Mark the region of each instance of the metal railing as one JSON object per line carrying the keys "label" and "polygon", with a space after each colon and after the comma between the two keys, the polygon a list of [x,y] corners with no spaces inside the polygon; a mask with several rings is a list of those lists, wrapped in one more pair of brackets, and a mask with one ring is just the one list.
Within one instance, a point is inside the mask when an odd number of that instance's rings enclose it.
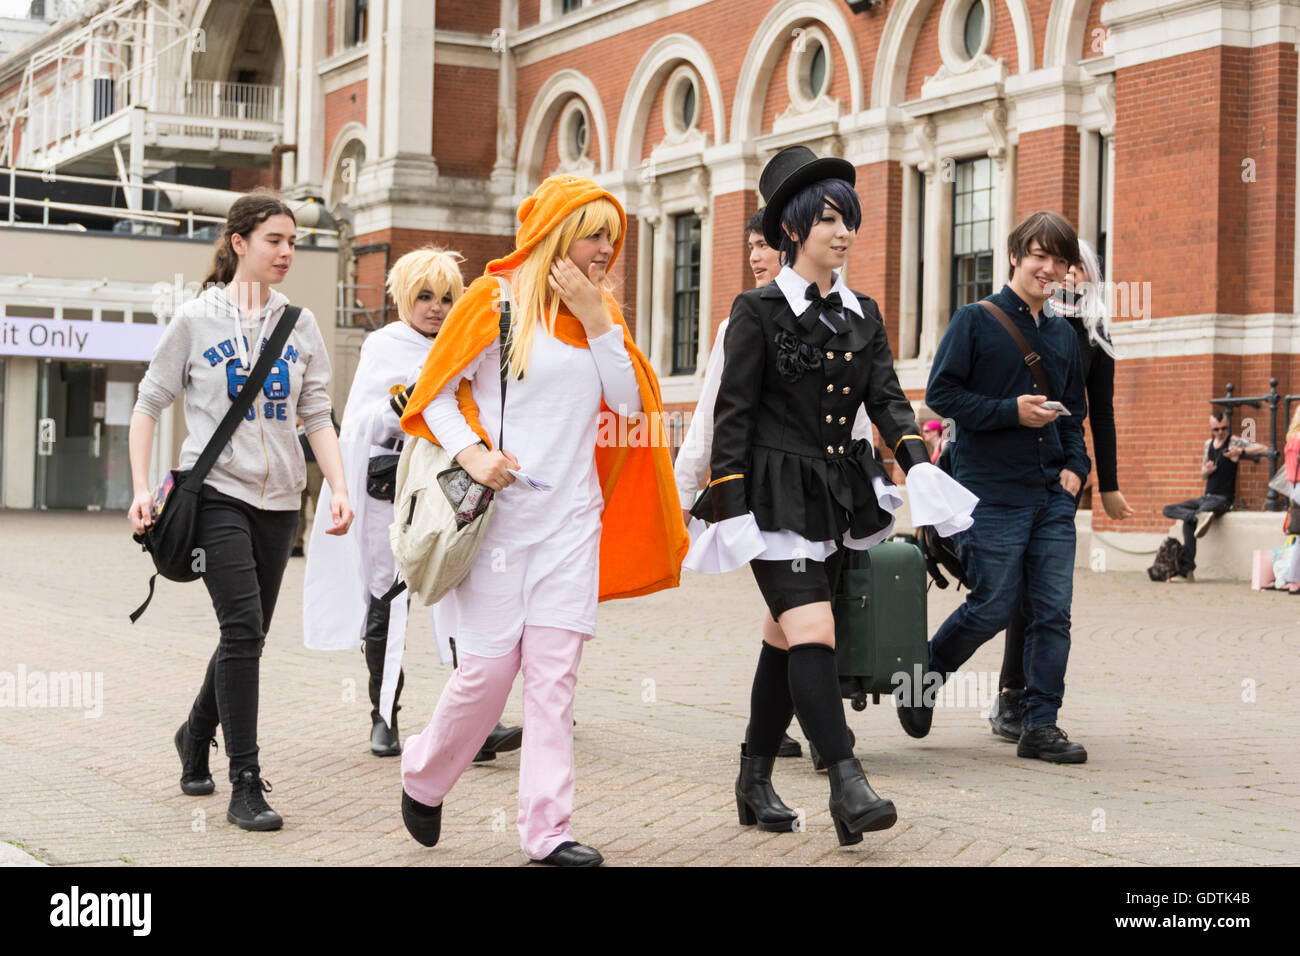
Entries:
{"label": "metal railing", "polygon": [[[18,206],[42,208],[42,226],[51,226],[49,215],[51,210],[84,214],[90,216],[179,228],[184,226],[187,238],[194,238],[195,231],[210,225],[225,223],[226,217],[200,214],[190,211],[158,210],[139,210],[114,206],[61,202],[48,199],[26,199],[17,196],[17,178],[33,178],[49,183],[60,182],[77,183],[130,190],[162,192],[176,184],[128,183],[47,171],[43,172],[12,167],[0,167],[0,178],[8,179],[8,196],[0,195],[0,203],[9,203],[7,219],[0,220],[0,224],[17,226],[34,225],[17,221],[16,212]],[[337,238],[339,231],[300,226],[295,230],[298,237],[322,235]]]}
{"label": "metal railing", "polygon": [[281,123],[281,103],[280,88],[275,86],[207,80],[193,80],[186,86],[178,85],[161,93],[156,102],[144,104],[157,111],[179,113],[188,116],[211,118]]}
{"label": "metal railing", "polygon": [[[1255,456],[1242,456],[1250,460],[1268,459],[1270,478],[1276,469],[1281,455],[1277,443],[1277,414],[1279,402],[1285,397],[1286,403],[1287,422],[1290,418],[1290,410],[1293,400],[1300,400],[1300,395],[1280,396],[1277,390],[1278,378],[1269,378],[1270,392],[1258,396],[1234,397],[1235,386],[1230,383],[1226,384],[1224,397],[1211,399],[1209,403],[1225,408],[1228,418],[1229,436],[1232,430],[1233,409],[1240,407],[1261,408],[1265,402],[1269,407],[1268,452]],[[1270,486],[1264,506],[1264,511],[1281,511],[1287,507],[1275,489]]]}

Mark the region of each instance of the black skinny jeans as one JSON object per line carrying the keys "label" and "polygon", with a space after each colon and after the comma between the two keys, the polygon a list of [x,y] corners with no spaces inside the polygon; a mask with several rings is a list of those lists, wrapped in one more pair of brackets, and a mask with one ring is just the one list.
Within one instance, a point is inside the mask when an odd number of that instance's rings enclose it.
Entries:
{"label": "black skinny jeans", "polygon": [[197,546],[203,550],[206,567],[203,579],[211,598],[220,628],[220,642],[208,665],[204,681],[189,716],[189,732],[200,739],[214,737],[219,723],[223,731],[231,783],[246,769],[259,773],[257,735],[259,668],[261,653],[297,528],[298,511],[264,511],[204,485],[199,513]]}

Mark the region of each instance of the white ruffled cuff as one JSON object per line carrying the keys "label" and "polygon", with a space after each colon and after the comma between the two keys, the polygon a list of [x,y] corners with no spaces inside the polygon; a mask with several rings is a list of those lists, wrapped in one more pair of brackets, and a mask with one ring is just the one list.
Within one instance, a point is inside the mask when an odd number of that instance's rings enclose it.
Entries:
{"label": "white ruffled cuff", "polygon": [[890,514],[890,520],[886,527],[865,538],[858,538],[846,533],[843,541],[844,547],[856,550],[866,550],[887,539],[893,532],[895,524],[894,516],[898,508],[904,503],[895,484],[875,475],[872,479],[872,486],[880,508]]}
{"label": "white ruffled cuff", "polygon": [[907,487],[912,525],[916,527],[932,526],[939,535],[946,537],[967,529],[973,524],[972,512],[979,499],[942,470],[930,463],[917,463],[907,473]]}
{"label": "white ruffled cuff", "polygon": [[682,567],[698,572],[714,574],[730,572],[745,565],[764,551],[765,545],[762,534],[752,513],[747,513],[710,524],[693,517],[688,527],[691,538],[691,545]]}

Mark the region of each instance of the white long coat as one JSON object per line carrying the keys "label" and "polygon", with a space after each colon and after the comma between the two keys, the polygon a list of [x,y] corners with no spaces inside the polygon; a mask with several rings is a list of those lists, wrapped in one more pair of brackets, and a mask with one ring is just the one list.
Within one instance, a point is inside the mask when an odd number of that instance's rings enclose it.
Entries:
{"label": "white long coat", "polygon": [[[339,439],[345,477],[355,517],[347,535],[335,536],[324,533],[332,523],[327,504],[331,493],[327,480],[323,483],[308,549],[303,614],[305,646],[320,650],[355,650],[362,645],[370,596],[383,594],[394,582],[396,571],[388,536],[394,505],[366,494],[366,477],[369,458],[394,451],[379,444],[404,435],[397,416],[390,406],[391,386],[414,383],[433,342],[402,322],[394,322],[366,336],[344,412]],[[392,600],[379,709],[389,726],[403,652],[408,610],[405,594]],[[440,662],[451,663],[448,636],[434,626]]]}

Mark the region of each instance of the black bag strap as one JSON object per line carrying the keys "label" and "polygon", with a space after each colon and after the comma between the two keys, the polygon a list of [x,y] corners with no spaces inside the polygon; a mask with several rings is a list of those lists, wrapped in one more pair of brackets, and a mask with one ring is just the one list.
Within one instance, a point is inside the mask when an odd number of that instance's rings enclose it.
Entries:
{"label": "black bag strap", "polygon": [[979,304],[995,319],[1012,338],[1024,357],[1024,361],[1040,391],[1050,400],[1054,399],[1053,395],[1041,366],[1041,358],[1032,348],[1021,332],[1016,327],[1014,323],[999,306],[987,300],[982,300]]}
{"label": "black bag strap", "polygon": [[261,389],[270,371],[302,311],[301,307],[289,305],[285,309],[249,376],[219,424],[188,475],[185,484],[193,490],[200,486],[254,400],[257,392]]}
{"label": "black bag strap", "polygon": [[497,280],[500,288],[499,307],[501,317],[499,328],[500,362],[501,416],[497,447],[500,451],[503,447],[504,423],[504,411],[508,380],[509,349],[511,326],[511,288],[508,280],[498,275]]}

